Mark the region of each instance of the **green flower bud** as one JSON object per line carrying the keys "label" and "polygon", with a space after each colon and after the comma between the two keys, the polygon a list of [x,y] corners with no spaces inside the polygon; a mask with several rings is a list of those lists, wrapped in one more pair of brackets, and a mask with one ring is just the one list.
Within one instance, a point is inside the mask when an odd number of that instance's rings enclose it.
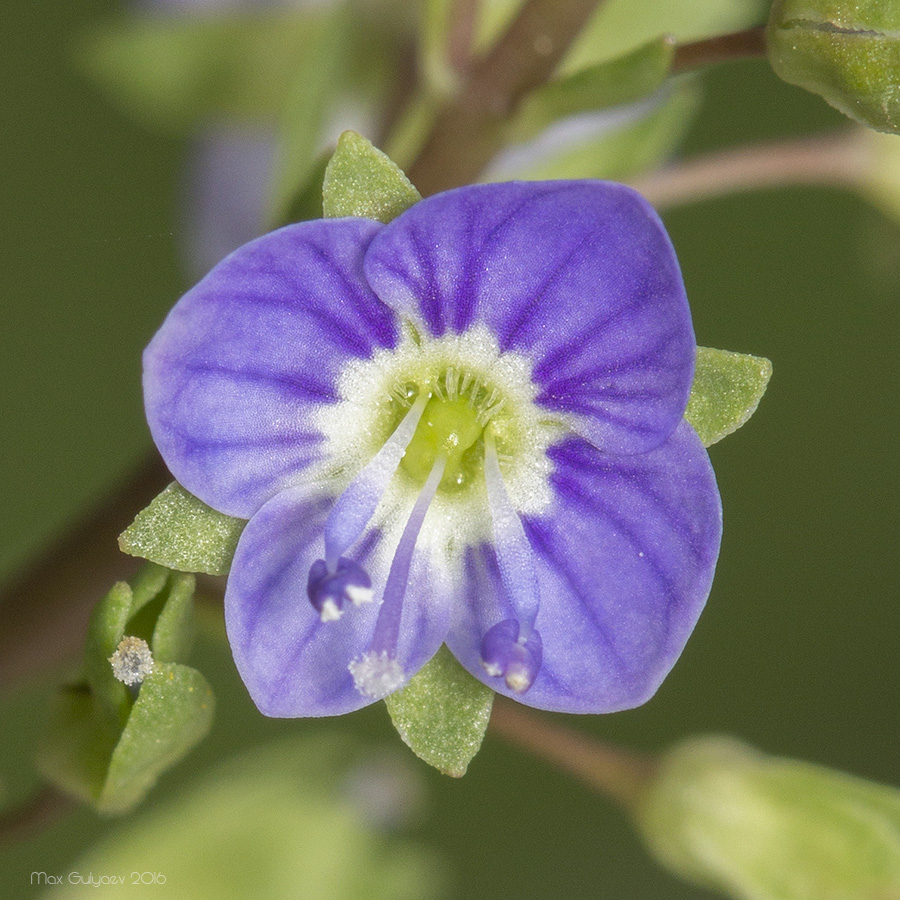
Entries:
{"label": "green flower bud", "polygon": [[736,740],[706,736],[681,744],[663,758],[657,777],[649,787],[637,811],[638,822],[653,853],[665,865],[690,880],[747,900],[896,900],[900,897],[900,791],[807,763],[765,756]]}
{"label": "green flower bud", "polygon": [[776,73],[784,80],[820,95],[830,104],[854,120],[880,131],[900,133],[900,4],[895,0],[777,0],[773,5],[767,32],[769,58]]}

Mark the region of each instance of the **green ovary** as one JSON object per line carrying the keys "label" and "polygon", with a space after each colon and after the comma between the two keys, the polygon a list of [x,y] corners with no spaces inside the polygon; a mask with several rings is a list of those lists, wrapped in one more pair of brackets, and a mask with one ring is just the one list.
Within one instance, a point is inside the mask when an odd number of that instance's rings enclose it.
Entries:
{"label": "green ovary", "polygon": [[427,403],[418,426],[402,460],[401,467],[416,483],[424,484],[437,458],[443,455],[447,461],[440,488],[449,490],[460,489],[466,486],[483,467],[483,454],[472,449],[483,433],[484,427],[479,421],[478,413],[467,398],[445,399],[434,396]]}

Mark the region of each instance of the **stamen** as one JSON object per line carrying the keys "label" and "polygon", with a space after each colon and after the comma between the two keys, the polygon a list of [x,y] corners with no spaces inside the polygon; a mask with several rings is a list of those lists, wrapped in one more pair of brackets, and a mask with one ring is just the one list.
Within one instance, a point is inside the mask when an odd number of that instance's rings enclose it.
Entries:
{"label": "stamen", "polygon": [[414,505],[400,539],[391,564],[371,644],[367,653],[360,659],[350,663],[349,669],[360,692],[375,699],[381,699],[405,684],[406,676],[395,656],[399,637],[403,602],[416,543],[430,505],[441,481],[447,461],[443,454],[435,460],[430,473]]}
{"label": "stamen", "polygon": [[542,664],[542,641],[537,630],[532,629],[529,637],[525,639],[521,636],[518,620],[508,618],[489,629],[483,638],[481,648],[482,664],[487,674],[493,677],[503,677],[507,686],[516,693],[524,693],[531,687]]}
{"label": "stamen", "polygon": [[514,607],[526,639],[532,630],[539,606],[538,584],[533,561],[533,552],[525,534],[521,519],[510,501],[503,482],[493,435],[489,430],[485,434],[485,464],[484,469],[488,500],[492,518],[495,544],[502,579],[510,602]]}
{"label": "stamen", "polygon": [[325,561],[331,574],[335,572],[339,558],[363,533],[400,463],[413,437],[430,395],[428,391],[422,390],[415,402],[387,441],[340,496],[331,511],[325,525]]}
{"label": "stamen", "polygon": [[493,527],[495,546],[502,582],[515,617],[503,620],[488,630],[484,636],[481,648],[482,662],[486,672],[493,677],[503,677],[508,687],[516,693],[523,693],[531,687],[542,664],[542,640],[534,625],[539,607],[539,592],[532,551],[519,516],[510,501],[503,482],[493,434],[489,430],[485,434],[485,480]]}
{"label": "stamen", "polygon": [[317,560],[310,568],[307,586],[307,594],[314,608],[318,611],[323,622],[338,620],[342,615],[345,602],[349,601],[355,606],[371,601],[372,597],[371,581],[366,571],[357,563],[344,557],[340,557],[337,563],[335,572],[330,572],[324,560]]}

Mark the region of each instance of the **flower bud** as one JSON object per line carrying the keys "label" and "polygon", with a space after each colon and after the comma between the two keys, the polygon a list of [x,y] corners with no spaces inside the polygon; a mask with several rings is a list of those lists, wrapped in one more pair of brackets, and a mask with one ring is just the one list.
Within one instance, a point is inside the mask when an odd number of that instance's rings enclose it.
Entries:
{"label": "flower bud", "polygon": [[645,839],[660,862],[690,880],[746,900],[886,900],[900,897],[900,791],[807,763],[762,755],[736,740],[706,736],[681,744],[664,757],[657,777],[648,790],[636,814]]}
{"label": "flower bud", "polygon": [[876,130],[894,133],[900,132],[900,5],[892,0],[777,0],[773,5],[767,32],[769,59],[776,73],[784,80],[820,95],[830,104],[851,118]]}

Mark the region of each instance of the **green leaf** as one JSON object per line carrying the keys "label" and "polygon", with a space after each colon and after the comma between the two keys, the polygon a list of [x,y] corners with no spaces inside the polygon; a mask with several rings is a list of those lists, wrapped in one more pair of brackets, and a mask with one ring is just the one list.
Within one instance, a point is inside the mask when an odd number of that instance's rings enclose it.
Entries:
{"label": "green leaf", "polygon": [[279,122],[273,175],[270,184],[268,222],[273,228],[289,222],[288,213],[298,196],[304,189],[315,166],[321,133],[327,111],[340,86],[340,76],[348,60],[351,21],[347,5],[340,4],[328,17],[315,45],[303,58],[293,78]]}
{"label": "green leaf", "polygon": [[164,770],[170,767],[204,737],[212,723],[214,701],[211,689],[201,674],[193,669],[182,665],[157,663],[152,673],[144,680],[127,722],[110,760],[104,785],[96,799],[98,810],[108,813],[123,813],[139,802]]}
{"label": "green leaf", "polygon": [[676,3],[666,0],[606,0],[591,19],[564,60],[563,68],[564,72],[573,72],[600,61],[617,57],[663,34],[671,35],[679,42],[686,42],[759,25],[764,22],[770,4],[769,0],[680,0]]}
{"label": "green leaf", "polygon": [[[103,889],[87,881],[62,885],[50,893],[61,900],[97,900],[102,897],[126,898],[145,894],[161,900],[232,900],[294,898],[301,900],[433,900],[447,895],[446,870],[438,856],[396,830],[415,809],[409,795],[417,783],[388,749],[361,745],[345,730],[341,733],[311,734],[247,751],[173,791],[151,810],[111,828],[78,859],[74,870],[85,873],[130,873],[140,862],[148,882],[157,872],[161,877],[144,891],[128,887]],[[388,822],[377,821],[388,810]]]}
{"label": "green leaf", "polygon": [[96,27],[86,34],[77,51],[82,68],[127,111],[151,127],[168,132],[182,132],[219,117],[269,124],[283,109],[299,61],[317,54],[316,48],[324,32],[323,16],[293,11],[270,11],[263,15],[247,15],[134,18]]}
{"label": "green leaf", "polygon": [[[697,81],[691,77],[674,83],[654,106],[642,115],[639,108],[618,125],[612,124],[579,140],[560,141],[554,127],[530,142],[512,147],[497,159],[488,174],[489,180],[507,180],[514,178],[533,180],[547,180],[589,177],[622,180],[657,166],[677,148],[699,108],[700,93]],[[567,123],[560,123],[559,128],[565,128]]]}
{"label": "green leaf", "polygon": [[84,675],[91,692],[97,704],[98,714],[104,717],[111,728],[120,728],[129,712],[130,698],[126,686],[114,677],[109,660],[122,638],[132,611],[133,594],[130,584],[118,581],[95,608],[89,621],[84,650]]}
{"label": "green leaf", "polygon": [[710,348],[698,347],[694,380],[685,416],[707,447],[741,427],[755,411],[765,391],[772,372],[772,365],[769,359]]}
{"label": "green leaf", "polygon": [[177,482],[173,482],[146,507],[119,537],[119,547],[123,552],[148,559],[172,569],[216,575],[227,574],[238,540],[246,522],[215,511],[181,487]]}
{"label": "green leaf", "polygon": [[48,718],[48,727],[37,753],[36,763],[39,771],[48,781],[85,802],[93,803],[101,792],[106,776],[109,761],[120,733],[119,728],[112,725],[86,683],[62,687],[52,701]]}
{"label": "green leaf", "polygon": [[172,573],[168,598],[156,621],[150,645],[155,660],[162,663],[182,663],[187,661],[193,640],[193,598],[195,583],[193,575],[182,573]]}
{"label": "green leaf", "polygon": [[337,148],[326,169],[323,184],[323,209],[325,217],[357,216],[374,219],[386,224],[422,198],[399,167],[365,138],[352,131],[346,131],[340,137]]}
{"label": "green leaf", "polygon": [[662,36],[620,57],[592,65],[566,77],[552,81],[529,96],[516,117],[515,136],[521,139],[533,137],[557,120],[568,116],[634,102],[650,95],[662,84],[668,74],[674,51],[674,42],[670,37]]}
{"label": "green leaf", "polygon": [[479,750],[489,721],[494,692],[466,672],[444,646],[403,689],[387,697],[385,701],[393,723],[401,737],[416,755],[445,774],[457,777],[464,775],[468,765]]}

